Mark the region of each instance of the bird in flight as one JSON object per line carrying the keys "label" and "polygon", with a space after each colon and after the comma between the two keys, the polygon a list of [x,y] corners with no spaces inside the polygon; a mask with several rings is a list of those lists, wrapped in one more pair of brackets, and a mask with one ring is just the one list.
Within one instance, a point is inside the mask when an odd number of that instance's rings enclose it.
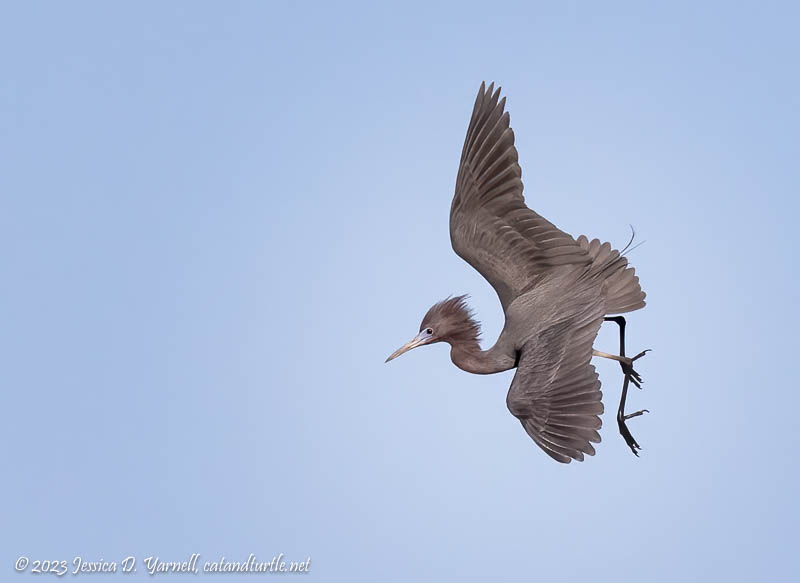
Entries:
{"label": "bird in flight", "polygon": [[[632,365],[648,351],[629,357],[625,355],[625,319],[618,315],[645,307],[645,295],[628,260],[609,244],[581,236],[575,239],[526,206],[514,135],[500,90],[482,83],[475,102],[462,152],[450,214],[450,233],[453,250],[474,268],[495,288],[505,315],[505,325],[495,345],[483,351],[479,343],[479,326],[463,296],[449,298],[434,305],[425,315],[417,335],[387,358],[387,362],[414,348],[439,342],[450,343],[452,363],[469,373],[490,374],[517,368],[506,399],[509,411],[518,418],[530,438],[552,458],[565,464],[596,452],[592,444],[600,442],[602,403],[601,384],[591,360],[594,355],[619,361],[625,377],[617,417],[619,431],[634,454],[641,448],[627,428],[626,421],[647,411],[624,414],[629,382],[641,388],[641,378]],[[592,345],[603,321],[614,321],[620,328],[620,349],[618,355],[595,351]]]}

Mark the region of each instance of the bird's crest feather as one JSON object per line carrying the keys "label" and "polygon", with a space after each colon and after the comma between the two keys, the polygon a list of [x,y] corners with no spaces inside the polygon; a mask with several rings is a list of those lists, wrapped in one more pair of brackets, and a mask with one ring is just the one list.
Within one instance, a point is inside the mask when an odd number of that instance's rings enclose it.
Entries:
{"label": "bird's crest feather", "polygon": [[440,339],[462,343],[480,343],[480,323],[473,317],[473,312],[466,302],[468,295],[462,295],[445,299],[431,307],[425,316],[420,327],[420,331],[430,326],[434,328],[436,334]]}

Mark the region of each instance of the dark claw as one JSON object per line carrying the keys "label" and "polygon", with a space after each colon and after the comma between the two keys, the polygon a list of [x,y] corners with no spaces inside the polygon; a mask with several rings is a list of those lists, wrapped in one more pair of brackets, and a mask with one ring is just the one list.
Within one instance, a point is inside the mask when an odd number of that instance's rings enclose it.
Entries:
{"label": "dark claw", "polygon": [[649,413],[649,410],[645,409],[632,413],[624,415],[623,419],[626,420],[642,415],[645,413]]}
{"label": "dark claw", "polygon": [[641,450],[641,446],[636,442],[626,425],[625,422],[627,416],[622,415],[618,414],[618,419],[617,417],[619,431],[626,443],[630,448],[633,454],[638,457],[638,450]]}
{"label": "dark claw", "polygon": [[634,454],[638,457],[638,451],[642,449],[633,437],[625,422],[629,419],[642,415],[649,411],[645,409],[626,415],[621,412],[623,411],[618,411],[617,418],[619,431],[626,443]]}
{"label": "dark claw", "polygon": [[637,388],[641,389],[641,384],[643,381],[640,375],[629,365],[624,363],[620,363],[624,374]]}
{"label": "dark claw", "polygon": [[[637,388],[642,389],[641,385],[643,381],[641,377],[633,368],[631,364],[620,363],[623,372]],[[652,349],[646,349],[630,359],[631,363],[642,357]]]}

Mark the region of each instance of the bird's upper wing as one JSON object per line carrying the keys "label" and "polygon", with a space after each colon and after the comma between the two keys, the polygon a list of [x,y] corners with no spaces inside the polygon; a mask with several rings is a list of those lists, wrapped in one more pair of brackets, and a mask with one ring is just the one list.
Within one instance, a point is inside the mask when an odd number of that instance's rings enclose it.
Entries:
{"label": "bird's upper wing", "polygon": [[587,264],[592,260],[575,240],[525,205],[517,151],[514,145],[514,134],[509,125],[509,114],[504,112],[505,98],[499,100],[500,88],[493,92],[493,83],[487,90],[482,82],[474,107],[463,148],[450,215],[450,232],[452,245],[456,253],[483,275],[496,290],[504,309],[550,267],[566,264]]}
{"label": "bird's upper wing", "polygon": [[600,442],[598,430],[602,424],[599,416],[603,411],[601,385],[594,367],[590,362],[592,355],[592,345],[603,320],[604,306],[602,299],[598,299],[574,305],[570,316],[543,327],[541,331],[529,338],[522,348],[518,367],[507,397],[507,405],[512,414],[519,418],[528,435],[549,455],[560,462],[569,463],[573,458],[581,462],[585,455],[594,455],[595,451],[590,442]]}

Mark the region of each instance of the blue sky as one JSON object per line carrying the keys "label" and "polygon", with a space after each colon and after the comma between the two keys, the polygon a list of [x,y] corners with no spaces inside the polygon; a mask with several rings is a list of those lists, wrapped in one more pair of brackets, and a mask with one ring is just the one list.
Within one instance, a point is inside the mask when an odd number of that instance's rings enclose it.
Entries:
{"label": "blue sky", "polygon": [[[797,8],[790,3],[532,3],[508,4],[188,2],[156,3],[4,3],[0,22],[0,290],[3,484],[0,488],[0,570],[12,580],[16,558],[119,561],[127,555],[185,561],[195,551],[203,561],[312,557],[308,580],[744,581],[792,579],[800,570],[795,545],[798,519],[796,332],[799,326],[796,242],[799,117]],[[646,310],[629,315],[629,350],[654,349],[638,366],[646,387],[630,397],[630,407],[652,411],[630,425],[644,451],[636,460],[616,432],[613,415],[622,379],[615,363],[597,362],[608,408],[597,456],[582,464],[558,465],[536,448],[504,405],[512,372],[478,378],[454,368],[443,345],[417,350],[385,366],[383,359],[415,333],[428,306],[451,294],[469,293],[490,345],[502,327],[502,311],[491,287],[449,247],[447,220],[461,144],[480,81],[498,81],[507,93],[529,205],[567,231],[624,245],[632,223],[644,244],[629,255],[649,296]],[[617,332],[610,326],[596,340],[598,350],[614,351]]]}

